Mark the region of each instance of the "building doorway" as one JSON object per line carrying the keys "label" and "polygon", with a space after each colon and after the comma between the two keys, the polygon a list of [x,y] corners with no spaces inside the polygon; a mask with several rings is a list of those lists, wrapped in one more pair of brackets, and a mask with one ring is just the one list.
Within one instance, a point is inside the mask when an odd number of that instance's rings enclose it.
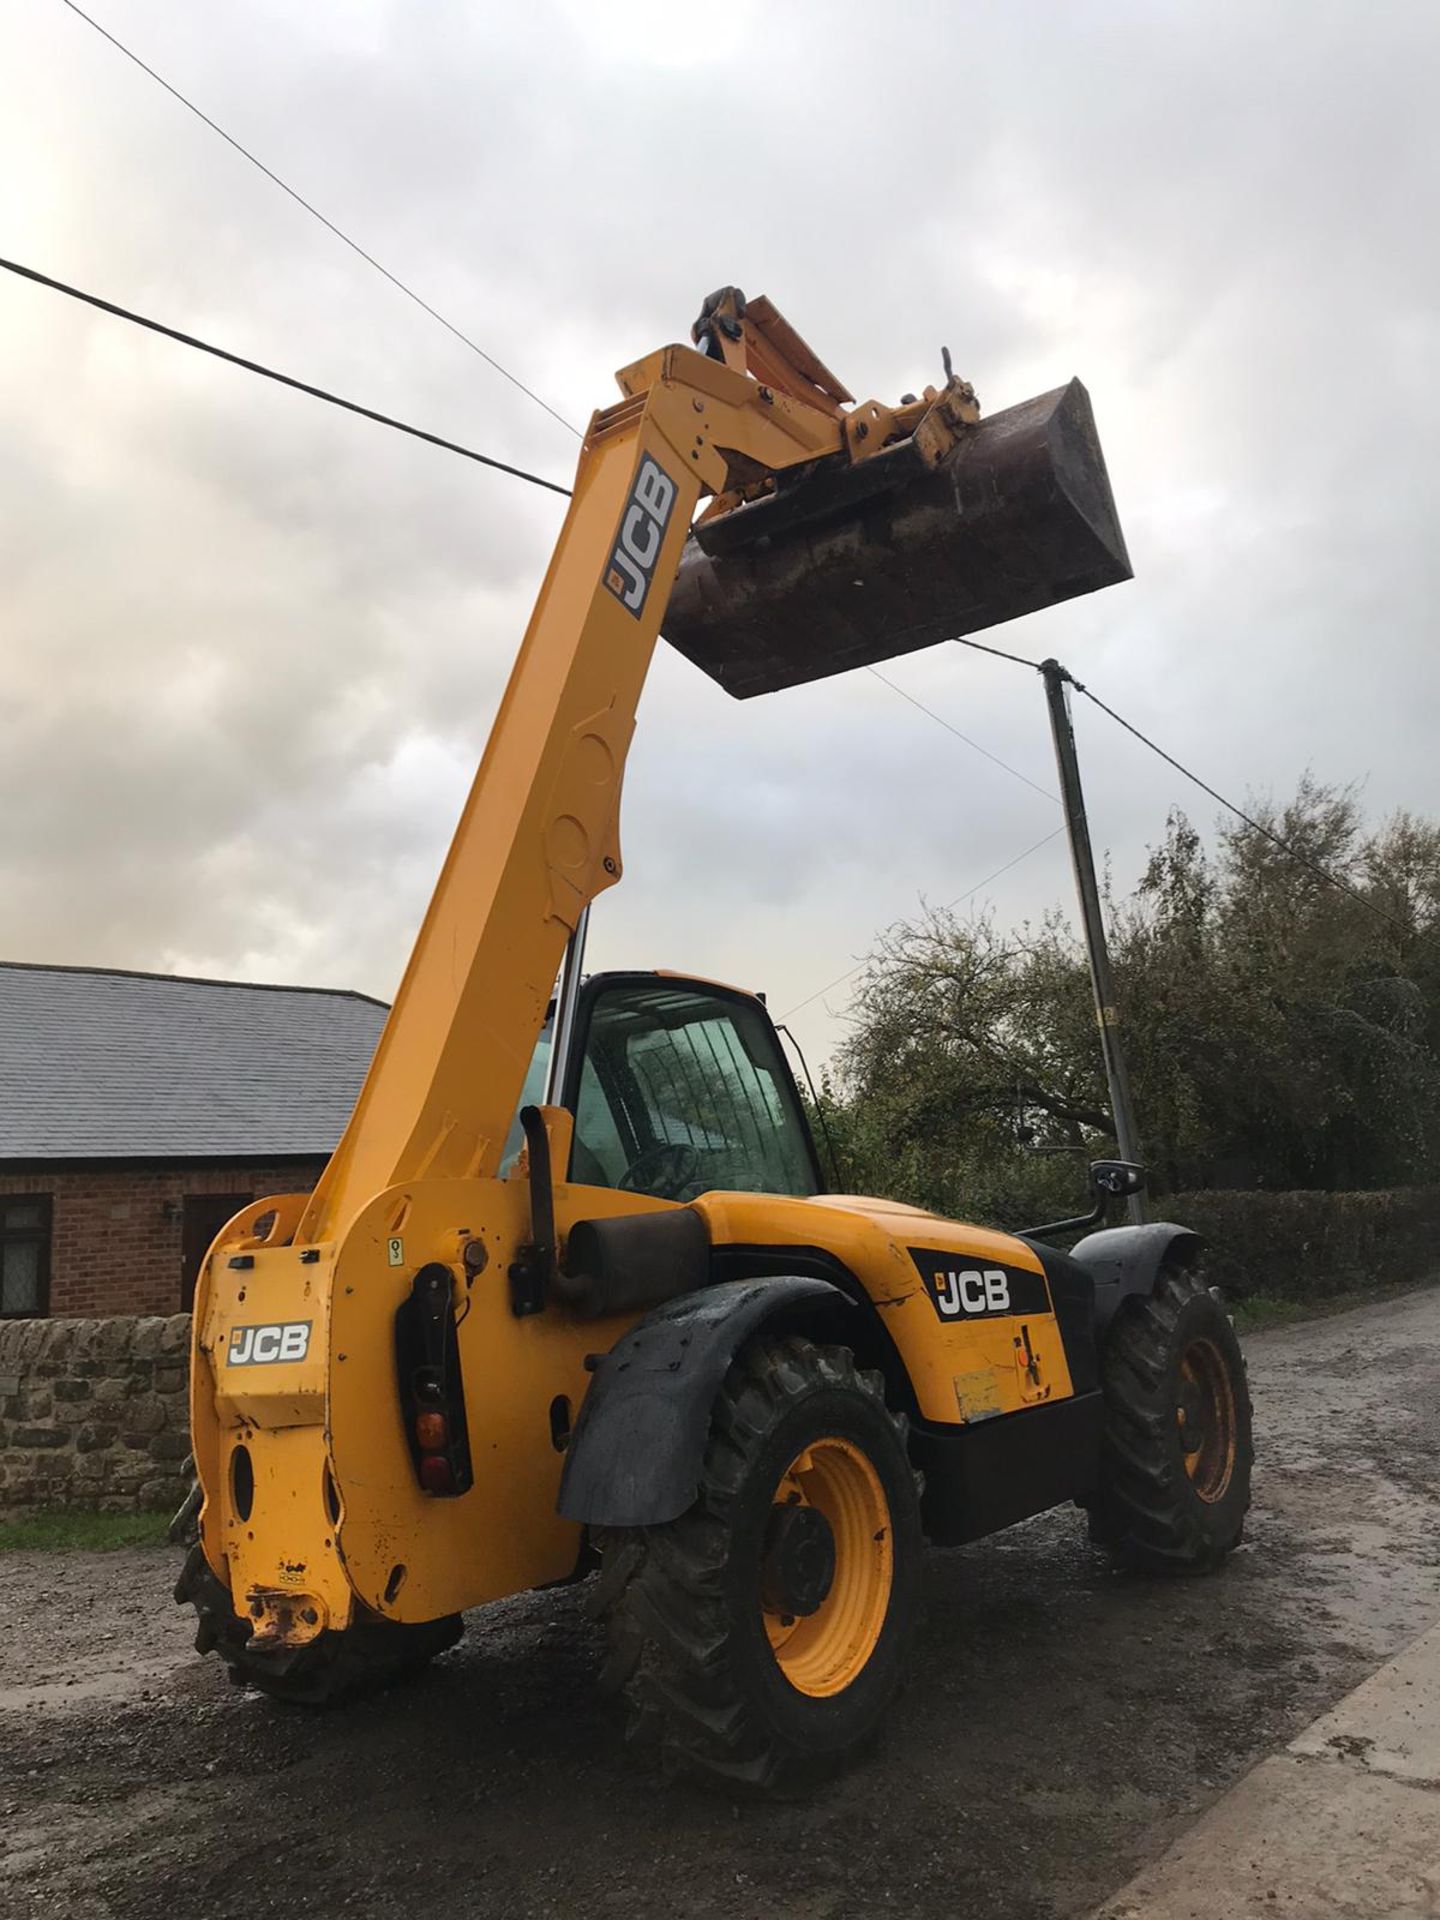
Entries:
{"label": "building doorway", "polygon": [[183,1200],[180,1311],[191,1312],[200,1267],[217,1233],[234,1214],[252,1201],[250,1193],[226,1193],[213,1195],[186,1195]]}

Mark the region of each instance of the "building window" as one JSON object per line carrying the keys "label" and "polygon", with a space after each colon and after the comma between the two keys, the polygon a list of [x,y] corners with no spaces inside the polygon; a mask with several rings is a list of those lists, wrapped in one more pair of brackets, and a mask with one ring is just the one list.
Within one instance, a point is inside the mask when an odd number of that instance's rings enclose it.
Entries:
{"label": "building window", "polygon": [[48,1314],[51,1223],[51,1203],[49,1195],[0,1196],[0,1318],[39,1317]]}

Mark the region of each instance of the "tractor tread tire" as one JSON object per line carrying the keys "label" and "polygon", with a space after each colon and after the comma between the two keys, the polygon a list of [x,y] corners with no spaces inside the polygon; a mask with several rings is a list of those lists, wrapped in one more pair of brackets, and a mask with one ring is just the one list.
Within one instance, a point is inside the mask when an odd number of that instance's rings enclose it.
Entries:
{"label": "tractor tread tire", "polygon": [[[1151,1296],[1126,1300],[1113,1322],[1102,1359],[1105,1420],[1099,1497],[1091,1514],[1091,1539],[1112,1549],[1121,1562],[1140,1570],[1167,1574],[1212,1571],[1240,1541],[1250,1501],[1253,1450],[1251,1405],[1243,1353],[1224,1305],[1195,1272],[1173,1266],[1164,1271]],[[1230,1483],[1219,1501],[1201,1500],[1185,1468],[1175,1413],[1180,1356],[1195,1337],[1209,1340],[1222,1355],[1234,1401],[1236,1453]]]}
{"label": "tractor tread tire", "polygon": [[[607,1625],[608,1649],[600,1685],[627,1696],[627,1741],[657,1756],[666,1775],[706,1776],[746,1793],[794,1792],[826,1776],[868,1743],[900,1685],[918,1605],[919,1481],[908,1460],[905,1419],[886,1408],[882,1375],[858,1369],[848,1348],[819,1346],[804,1338],[761,1338],[748,1343],[732,1364],[715,1402],[698,1499],[679,1519],[659,1527],[606,1529],[598,1537],[601,1565],[588,1610]],[[875,1450],[870,1456],[885,1485],[894,1535],[894,1578],[885,1625],[874,1655],[843,1696],[815,1703],[788,1687],[765,1640],[756,1589],[753,1633],[739,1625],[731,1552],[761,1498],[766,1512],[780,1473],[766,1483],[778,1438],[808,1401],[832,1410],[842,1399],[858,1409]],[[816,1705],[826,1711],[824,1731],[810,1729],[805,1712]],[[843,1708],[861,1693],[849,1725]]]}
{"label": "tractor tread tire", "polygon": [[195,1648],[198,1654],[217,1653],[235,1685],[250,1687],[283,1704],[326,1708],[356,1699],[416,1676],[435,1656],[457,1643],[464,1630],[459,1614],[416,1625],[389,1621],[362,1609],[345,1629],[324,1631],[303,1647],[269,1653],[251,1651],[249,1623],[235,1614],[229,1589],[210,1567],[199,1542],[190,1547],[173,1593],[177,1604],[193,1606],[197,1617]]}

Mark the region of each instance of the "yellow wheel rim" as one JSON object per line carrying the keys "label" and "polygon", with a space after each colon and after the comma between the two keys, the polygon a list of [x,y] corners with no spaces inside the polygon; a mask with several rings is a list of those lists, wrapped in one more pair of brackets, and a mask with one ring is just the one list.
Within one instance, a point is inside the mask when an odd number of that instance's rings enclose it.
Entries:
{"label": "yellow wheel rim", "polygon": [[1235,1470],[1238,1445],[1235,1400],[1229,1369],[1219,1348],[1209,1340],[1194,1340],[1185,1350],[1181,1359],[1177,1420],[1185,1466],[1197,1496],[1208,1503],[1218,1502],[1228,1490]]}
{"label": "yellow wheel rim", "polygon": [[893,1579],[893,1538],[888,1503],[876,1467],[859,1447],[836,1436],[814,1440],[795,1457],[781,1478],[773,1500],[777,1509],[813,1507],[828,1525],[834,1548],[834,1573],[819,1604],[809,1613],[786,1612],[784,1601],[762,1595],[763,1623],[776,1661],[786,1680],[804,1695],[821,1698],[839,1694],[855,1682],[872,1657],[887,1616]]}

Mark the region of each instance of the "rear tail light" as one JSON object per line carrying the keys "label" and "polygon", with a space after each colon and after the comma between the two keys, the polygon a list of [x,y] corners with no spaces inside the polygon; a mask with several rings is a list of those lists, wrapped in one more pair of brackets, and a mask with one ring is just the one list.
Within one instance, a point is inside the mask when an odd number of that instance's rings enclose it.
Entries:
{"label": "rear tail light", "polygon": [[455,1281],[449,1267],[434,1262],[416,1272],[410,1293],[397,1309],[395,1323],[396,1362],[402,1420],[417,1480],[427,1494],[450,1498],[467,1492],[473,1480],[454,1306]]}
{"label": "rear tail light", "polygon": [[421,1483],[427,1492],[440,1495],[454,1494],[457,1490],[449,1461],[440,1453],[424,1455],[419,1463],[419,1475]]}

